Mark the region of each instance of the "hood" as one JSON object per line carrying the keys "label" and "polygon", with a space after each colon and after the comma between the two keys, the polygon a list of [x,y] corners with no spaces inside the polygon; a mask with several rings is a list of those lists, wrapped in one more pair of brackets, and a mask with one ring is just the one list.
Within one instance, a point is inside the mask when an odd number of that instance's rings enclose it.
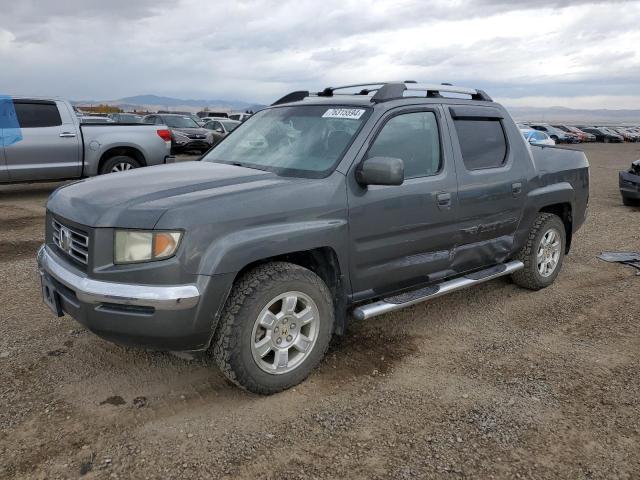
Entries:
{"label": "hood", "polygon": [[112,227],[149,229],[154,227],[162,215],[168,210],[199,199],[222,195],[226,192],[250,191],[258,189],[265,189],[294,179],[281,177],[269,172],[229,165],[207,162],[195,161],[141,168],[125,172],[113,173],[84,180],[62,187],[54,192],[48,200],[47,208],[57,215],[82,225],[93,227]]}

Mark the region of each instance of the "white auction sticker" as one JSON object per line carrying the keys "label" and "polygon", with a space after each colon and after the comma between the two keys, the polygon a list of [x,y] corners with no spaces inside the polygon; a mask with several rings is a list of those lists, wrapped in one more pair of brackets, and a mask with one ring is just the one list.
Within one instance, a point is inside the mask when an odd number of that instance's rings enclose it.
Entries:
{"label": "white auction sticker", "polygon": [[338,108],[328,109],[322,116],[324,118],[330,118],[353,119],[358,119],[362,116],[365,111],[364,109]]}

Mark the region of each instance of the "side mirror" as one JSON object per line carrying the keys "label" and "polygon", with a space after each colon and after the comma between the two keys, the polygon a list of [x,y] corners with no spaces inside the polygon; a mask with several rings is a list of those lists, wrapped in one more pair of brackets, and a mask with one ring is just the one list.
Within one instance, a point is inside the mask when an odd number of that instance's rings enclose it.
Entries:
{"label": "side mirror", "polygon": [[362,185],[401,185],[404,180],[404,164],[402,159],[389,157],[372,157],[363,161],[356,172],[356,180]]}

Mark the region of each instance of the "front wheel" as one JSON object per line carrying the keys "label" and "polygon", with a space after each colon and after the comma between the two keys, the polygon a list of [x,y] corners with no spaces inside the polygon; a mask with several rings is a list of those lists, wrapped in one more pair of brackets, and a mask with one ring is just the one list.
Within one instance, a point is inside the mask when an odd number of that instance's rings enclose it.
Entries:
{"label": "front wheel", "polygon": [[538,213],[533,226],[530,231],[527,241],[515,258],[523,262],[524,268],[511,275],[515,283],[525,288],[536,290],[544,288],[552,284],[558,275],[563,262],[566,240],[566,234],[564,225],[561,219],[556,215],[548,213]]}
{"label": "front wheel", "polygon": [[326,352],[333,332],[334,322],[334,309],[331,293],[323,281],[313,272],[294,264],[283,262],[273,262],[259,266],[243,275],[235,284],[223,310],[213,341],[212,353],[223,374],[235,384],[254,393],[269,394],[284,390],[303,381],[319,363]]}
{"label": "front wheel", "polygon": [[136,168],[140,168],[140,163],[136,160],[130,157],[126,156],[116,156],[107,160],[103,165],[100,170],[100,174],[114,173],[126,171]]}

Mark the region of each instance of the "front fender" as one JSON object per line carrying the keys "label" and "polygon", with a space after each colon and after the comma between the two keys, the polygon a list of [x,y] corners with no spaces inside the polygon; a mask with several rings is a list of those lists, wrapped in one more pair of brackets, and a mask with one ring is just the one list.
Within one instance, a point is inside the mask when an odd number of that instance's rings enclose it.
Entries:
{"label": "front fender", "polygon": [[261,260],[290,253],[310,250],[323,247],[330,247],[336,252],[342,271],[346,271],[347,231],[347,221],[342,219],[332,219],[281,223],[253,227],[232,232],[219,238],[206,249],[198,266],[198,271],[206,275],[238,272],[251,263]]}

